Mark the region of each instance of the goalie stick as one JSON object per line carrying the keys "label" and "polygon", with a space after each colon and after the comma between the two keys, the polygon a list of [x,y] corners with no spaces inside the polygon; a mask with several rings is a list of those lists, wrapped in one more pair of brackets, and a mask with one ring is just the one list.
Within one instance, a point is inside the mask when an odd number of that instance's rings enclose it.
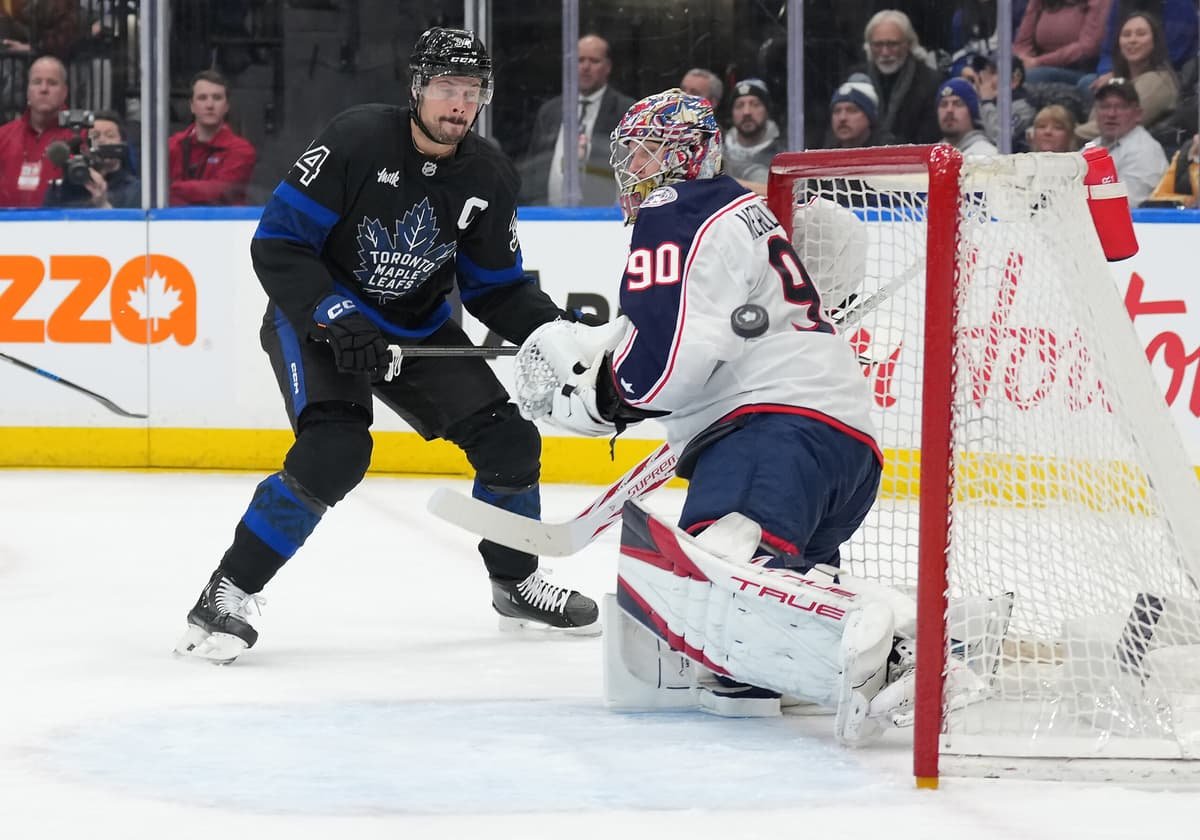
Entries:
{"label": "goalie stick", "polygon": [[577,553],[611,525],[620,520],[625,501],[642,498],[668,481],[675,474],[676,454],[664,443],[610,486],[584,510],[573,519],[561,522],[540,521],[514,514],[447,488],[436,489],[429,501],[428,510],[440,518],[489,540],[520,550],[547,556],[567,556]]}
{"label": "goalie stick", "polygon": [[108,398],[48,371],[9,355],[0,352],[1,358],[19,367],[83,394],[96,401],[115,414],[132,419],[148,419],[149,414],[131,412],[124,409]]}

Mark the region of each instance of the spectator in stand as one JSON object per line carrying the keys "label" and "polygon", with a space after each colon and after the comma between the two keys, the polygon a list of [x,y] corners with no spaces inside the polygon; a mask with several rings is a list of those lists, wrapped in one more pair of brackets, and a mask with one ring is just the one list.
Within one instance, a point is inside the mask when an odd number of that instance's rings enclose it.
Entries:
{"label": "spectator in stand", "polygon": [[864,31],[864,50],[868,59],[864,69],[877,91],[879,102],[878,128],[881,134],[893,137],[899,144],[935,142],[939,137],[937,114],[932,105],[939,87],[939,75],[926,61],[926,52],[921,48],[908,17],[901,12],[889,9],[878,12],[868,22]]}
{"label": "spectator in stand", "polygon": [[1118,52],[1118,37],[1122,24],[1135,12],[1148,12],[1162,22],[1166,35],[1167,52],[1172,66],[1180,70],[1186,61],[1196,56],[1198,47],[1198,25],[1196,0],[1114,0],[1107,19],[1100,57],[1096,70],[1098,78],[1088,80],[1092,91],[1107,80],[1106,75],[1113,75],[1115,59]]}
{"label": "spectator in stand", "polygon": [[854,74],[836,89],[831,101],[830,125],[823,148],[856,148],[890,144],[890,138],[881,137],[877,127],[878,117],[878,100],[876,92],[868,77],[861,74]]}
{"label": "spectator in stand", "polygon": [[[1142,125],[1150,130],[1173,113],[1178,103],[1180,91],[1177,78],[1168,56],[1165,36],[1160,21],[1149,13],[1135,12],[1123,22],[1119,31],[1117,52],[1112,61],[1113,71],[1098,78],[1095,90],[1115,77],[1130,79],[1138,91],[1142,114]],[[1093,139],[1099,134],[1094,107],[1087,121],[1076,129],[1077,135],[1085,141]]]}
{"label": "spectator in stand", "polygon": [[1176,152],[1161,180],[1151,195],[1150,200],[1161,202],[1173,202],[1185,208],[1200,209],[1200,133],[1193,137],[1189,146]]}
{"label": "spectator in stand", "polygon": [[1026,79],[1030,84],[1053,82],[1075,85],[1086,73],[1094,72],[1099,55],[1105,20],[1113,0],[1030,0],[1015,37],[1013,52],[1022,59],[1026,70]]}
{"label": "spectator in stand", "polygon": [[979,98],[973,85],[966,79],[960,77],[947,80],[939,90],[936,99],[938,121],[942,141],[953,146],[965,155],[995,155],[999,152],[980,128],[981,124]]}
{"label": "spectator in stand", "polygon": [[1041,109],[1037,114],[1029,131],[1028,145],[1031,152],[1071,152],[1079,148],[1075,132],[1076,122],[1070,111],[1062,105],[1052,104]]}
{"label": "spectator in stand", "polygon": [[[617,197],[616,181],[610,162],[610,134],[634,100],[608,84],[612,66],[608,41],[596,34],[587,34],[578,41],[579,135],[577,141],[582,168],[580,182],[583,205],[615,205]],[[563,205],[564,143],[562,135],[563,104],[561,96],[555,96],[540,107],[535,118],[528,155],[520,165],[522,186],[521,203]]]}
{"label": "spectator in stand", "polygon": [[192,125],[168,138],[171,206],[192,205],[236,205],[245,203],[246,191],[256,160],[256,152],[252,144],[235,134],[225,121],[230,109],[227,81],[213,69],[195,74],[192,81],[190,106],[194,119]]}
{"label": "spectator in stand", "polygon": [[69,142],[75,135],[71,129],[59,126],[58,117],[67,100],[66,68],[57,57],[44,56],[34,61],[29,70],[27,89],[27,108],[23,115],[0,128],[0,206],[30,208],[41,207],[50,182],[61,176],[61,170],[47,159],[45,153],[50,144],[56,141]]}
{"label": "spectator in stand", "polygon": [[[969,62],[960,74],[974,85],[980,100],[980,116],[984,133],[993,144],[999,146],[1000,140],[1000,118],[998,100],[999,76],[996,56],[992,55],[973,63]],[[1027,147],[1026,136],[1037,112],[1024,86],[1024,69],[1020,59],[1013,55],[1011,79],[1011,147],[1014,152],[1026,151]]]}
{"label": "spectator in stand", "polygon": [[81,34],[79,30],[79,0],[0,0],[0,47],[9,54],[29,54],[35,52],[54,56],[64,61],[68,58],[72,47]]}
{"label": "spectator in stand", "polygon": [[1194,56],[1184,64],[1180,72],[1180,98],[1174,113],[1154,132],[1157,140],[1164,146],[1164,150],[1172,151],[1177,149],[1200,130],[1200,106],[1198,102],[1200,67],[1200,58]]}
{"label": "spectator in stand", "polygon": [[719,77],[711,71],[701,68],[693,68],[684,75],[680,83],[680,88],[686,93],[704,98],[709,101],[715,111],[719,108],[723,95],[724,87]]}
{"label": "spectator in stand", "polygon": [[785,142],[775,121],[770,118],[771,100],[768,88],[762,80],[753,78],[740,81],[733,87],[732,126],[725,134],[722,152],[725,173],[743,182],[766,183],[771,161],[776,154],[785,150]]}
{"label": "spectator in stand", "polygon": [[69,183],[62,179],[52,182],[45,196],[45,207],[71,207],[104,209],[141,207],[141,181],[130,171],[126,130],[120,116],[116,112],[103,110],[95,112],[93,125],[87,132],[93,153],[102,152],[95,166],[90,169],[91,182],[81,185]]}
{"label": "spectator in stand", "polygon": [[1099,138],[1088,145],[1101,145],[1110,151],[1119,178],[1128,191],[1130,207],[1136,207],[1146,200],[1161,178],[1168,165],[1163,149],[1140,123],[1141,111],[1137,89],[1132,82],[1115,76],[1097,91],[1095,108],[1099,130]]}

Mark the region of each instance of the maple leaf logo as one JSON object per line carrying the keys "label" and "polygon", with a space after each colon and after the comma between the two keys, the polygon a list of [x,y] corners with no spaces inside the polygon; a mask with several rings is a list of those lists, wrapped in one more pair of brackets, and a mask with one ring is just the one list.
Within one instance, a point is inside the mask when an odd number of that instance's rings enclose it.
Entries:
{"label": "maple leaf logo", "polygon": [[180,307],[182,303],[179,290],[171,286],[167,280],[156,271],[148,277],[144,277],[141,285],[130,291],[127,305],[139,314],[141,319],[151,321],[151,329],[157,330],[159,321],[169,319],[174,311]]}
{"label": "maple leaf logo", "polygon": [[421,255],[440,265],[455,249],[456,243],[446,243],[435,248],[434,244],[440,232],[435,215],[426,196],[423,201],[406,212],[403,218],[397,225],[397,238],[410,253]]}
{"label": "maple leaf logo", "polygon": [[405,212],[403,217],[395,222],[394,235],[378,219],[364,218],[360,221],[357,232],[360,266],[354,273],[367,294],[384,304],[418,287],[456,252],[456,241],[436,244],[440,231],[434,211],[427,197]]}

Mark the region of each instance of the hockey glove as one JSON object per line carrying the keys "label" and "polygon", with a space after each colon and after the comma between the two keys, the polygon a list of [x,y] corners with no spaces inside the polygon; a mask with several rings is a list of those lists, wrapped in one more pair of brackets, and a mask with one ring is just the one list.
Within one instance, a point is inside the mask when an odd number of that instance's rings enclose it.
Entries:
{"label": "hockey glove", "polygon": [[596,378],[608,368],[605,362],[606,351],[602,349],[592,363],[580,373],[572,375],[553,395],[551,411],[547,419],[561,428],[586,436],[606,436],[617,432],[615,425],[602,417],[596,402]]}
{"label": "hockey glove", "polygon": [[556,393],[575,376],[587,369],[598,353],[612,349],[620,343],[629,325],[628,319],[623,317],[601,327],[591,327],[565,320],[558,320],[542,325],[527,338],[516,355],[514,373],[516,401],[523,417],[533,420],[545,417],[552,411],[552,403]]}
{"label": "hockey glove", "polygon": [[328,343],[333,352],[335,365],[340,372],[346,373],[365,374],[374,379],[379,379],[390,366],[391,353],[381,333],[350,299],[341,296],[331,295],[322,300],[314,310],[315,337]]}

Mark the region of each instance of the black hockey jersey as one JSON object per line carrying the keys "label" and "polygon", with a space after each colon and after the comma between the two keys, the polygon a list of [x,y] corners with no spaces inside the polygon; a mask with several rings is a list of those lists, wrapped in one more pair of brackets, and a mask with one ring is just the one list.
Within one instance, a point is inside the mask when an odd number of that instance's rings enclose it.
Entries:
{"label": "black hockey jersey", "polygon": [[255,269],[269,297],[302,333],[310,327],[313,307],[330,293],[346,296],[389,337],[412,341],[428,336],[451,316],[446,297],[457,281],[465,308],[502,336],[518,343],[540,324],[558,317],[562,312],[531,284],[524,271],[516,231],[516,198],[519,182],[511,163],[490,143],[469,133],[451,158],[436,160],[423,156],[414,146],[409,109],[382,104],[353,107],[336,117],[301,155],[265,207],[250,249]]}

